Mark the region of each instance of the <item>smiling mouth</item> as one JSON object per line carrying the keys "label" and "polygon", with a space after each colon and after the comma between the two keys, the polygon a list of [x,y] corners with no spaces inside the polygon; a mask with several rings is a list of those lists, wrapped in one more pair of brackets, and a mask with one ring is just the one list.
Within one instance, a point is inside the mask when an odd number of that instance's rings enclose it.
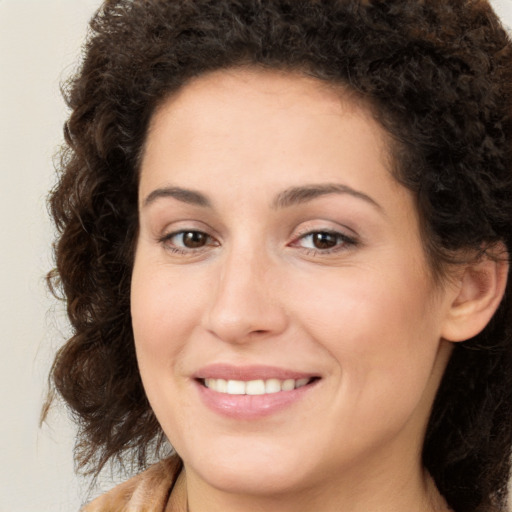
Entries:
{"label": "smiling mouth", "polygon": [[262,379],[246,381],[209,378],[203,379],[198,379],[203,386],[215,392],[231,395],[264,395],[295,390],[308,385],[318,380],[320,377],[309,377],[311,378],[291,379],[287,379],[283,380],[272,378],[264,380]]}

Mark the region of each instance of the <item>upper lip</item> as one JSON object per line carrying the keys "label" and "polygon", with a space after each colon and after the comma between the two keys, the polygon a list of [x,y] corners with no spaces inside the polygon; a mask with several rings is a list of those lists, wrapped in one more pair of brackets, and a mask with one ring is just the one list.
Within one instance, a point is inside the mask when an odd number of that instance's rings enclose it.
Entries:
{"label": "upper lip", "polygon": [[306,378],[318,377],[318,375],[313,373],[308,373],[279,367],[260,365],[247,365],[241,366],[222,363],[206,365],[194,373],[192,377],[199,380],[210,379],[238,380],[243,381],[275,379],[283,380],[292,379],[296,380]]}

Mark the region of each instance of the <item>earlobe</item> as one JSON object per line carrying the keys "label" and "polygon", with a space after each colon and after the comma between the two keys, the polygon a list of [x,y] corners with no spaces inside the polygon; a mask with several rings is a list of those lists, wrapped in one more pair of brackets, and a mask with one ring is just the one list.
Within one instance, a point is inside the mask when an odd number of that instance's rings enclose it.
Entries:
{"label": "earlobe", "polygon": [[454,342],[464,341],[475,336],[484,329],[498,308],[505,292],[509,267],[508,256],[503,244],[499,243],[488,254],[484,254],[479,260],[465,265],[460,276],[457,280],[455,298],[451,302],[449,311],[444,323],[441,335],[444,339]]}

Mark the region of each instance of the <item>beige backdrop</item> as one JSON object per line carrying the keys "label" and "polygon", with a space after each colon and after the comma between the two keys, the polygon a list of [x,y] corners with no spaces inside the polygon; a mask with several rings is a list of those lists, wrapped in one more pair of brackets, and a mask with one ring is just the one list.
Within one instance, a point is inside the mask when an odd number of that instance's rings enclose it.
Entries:
{"label": "beige backdrop", "polygon": [[[64,338],[67,327],[61,308],[49,297],[44,285],[44,274],[51,267],[50,246],[53,232],[45,211],[45,194],[53,182],[52,155],[61,140],[61,128],[66,112],[59,93],[59,81],[72,71],[84,37],[87,21],[101,0],[0,0],[0,304],[1,345],[0,374],[0,512],[76,512],[87,491],[87,483],[74,476],[72,457],[74,430],[64,411],[58,409],[52,414],[50,424],[39,430],[38,419],[52,353]],[[493,2],[507,24],[512,27],[512,0],[497,0]]]}

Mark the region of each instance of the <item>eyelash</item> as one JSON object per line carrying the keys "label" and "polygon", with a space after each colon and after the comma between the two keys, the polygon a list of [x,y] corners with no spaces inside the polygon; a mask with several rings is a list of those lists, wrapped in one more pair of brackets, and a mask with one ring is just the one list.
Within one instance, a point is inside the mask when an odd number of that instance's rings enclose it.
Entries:
{"label": "eyelash", "polygon": [[[218,243],[212,244],[211,241],[214,240],[211,236],[204,232],[199,230],[189,229],[184,229],[167,234],[160,238],[159,242],[164,245],[166,249],[175,254],[188,255],[192,254],[196,254],[201,251],[212,245],[216,246]],[[171,240],[179,235],[183,236],[187,234],[204,235],[210,242],[200,247],[194,248],[180,247],[170,243]]]}
{"label": "eyelash", "polygon": [[[340,232],[326,229],[327,230],[310,230],[303,233],[296,237],[289,245],[292,247],[297,247],[303,250],[308,256],[321,255],[327,255],[336,253],[347,250],[358,245],[357,240]],[[159,242],[165,246],[167,250],[175,254],[186,255],[191,255],[200,253],[210,247],[219,245],[218,241],[212,242],[215,239],[203,231],[190,229],[177,231],[167,234],[160,238]],[[334,247],[322,249],[301,247],[299,242],[316,235],[331,236],[336,238],[337,241]],[[195,248],[180,247],[169,242],[179,235],[184,236],[188,234],[201,235],[206,237],[207,243],[199,247]]]}
{"label": "eyelash", "polygon": [[333,247],[324,249],[302,247],[308,256],[325,255],[333,254],[347,250],[358,245],[358,243],[356,239],[338,231],[326,229],[320,229],[318,230],[310,230],[301,234],[292,242],[291,246],[299,246],[298,242],[302,241],[308,238],[317,235],[325,235],[335,237],[337,243]]}

